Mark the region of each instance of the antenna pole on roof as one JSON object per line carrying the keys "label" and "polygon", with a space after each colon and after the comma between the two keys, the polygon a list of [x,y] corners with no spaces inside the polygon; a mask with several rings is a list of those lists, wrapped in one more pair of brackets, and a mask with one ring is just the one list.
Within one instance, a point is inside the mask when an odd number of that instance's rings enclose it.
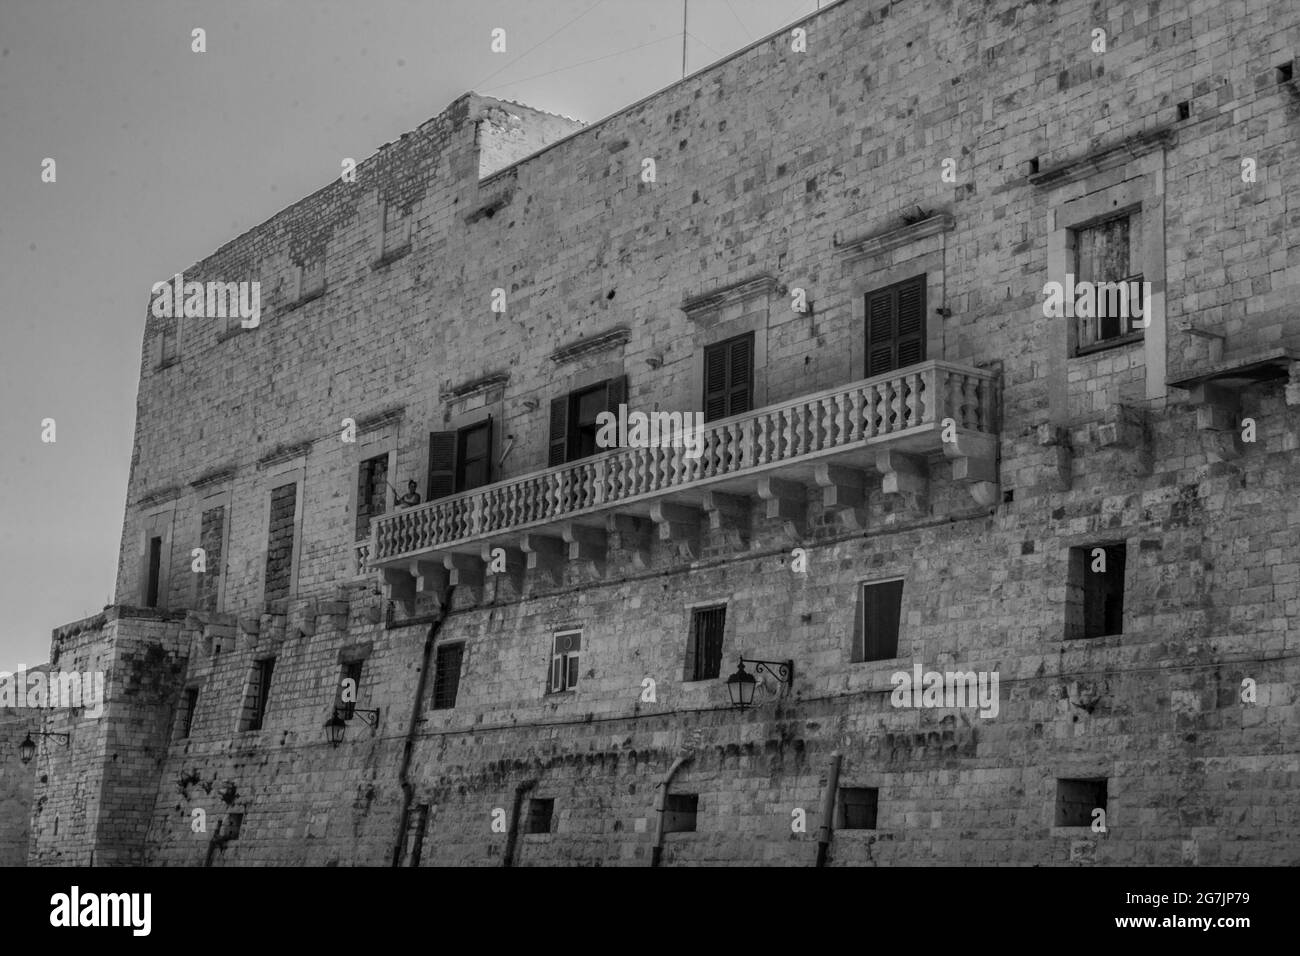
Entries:
{"label": "antenna pole on roof", "polygon": [[682,55],[682,77],[686,77],[687,65],[687,12],[688,0],[683,0],[683,32]]}

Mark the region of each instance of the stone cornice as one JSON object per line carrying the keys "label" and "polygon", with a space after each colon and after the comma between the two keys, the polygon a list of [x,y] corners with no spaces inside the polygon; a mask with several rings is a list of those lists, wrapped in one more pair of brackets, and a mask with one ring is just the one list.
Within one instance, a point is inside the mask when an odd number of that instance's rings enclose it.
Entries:
{"label": "stone cornice", "polygon": [[1055,188],[1119,167],[1136,158],[1171,144],[1174,137],[1174,127],[1165,126],[1132,136],[1114,145],[1094,150],[1084,155],[1028,176],[1027,181],[1037,188]]}
{"label": "stone cornice", "polygon": [[775,277],[766,274],[745,279],[707,293],[685,296],[681,307],[688,317],[694,319],[703,314],[717,310],[731,304],[766,295],[783,293],[784,289]]}
{"label": "stone cornice", "polygon": [[305,455],[309,452],[313,443],[310,439],[296,444],[279,446],[259,459],[256,467],[261,470]]}
{"label": "stone cornice", "polygon": [[473,396],[505,385],[509,379],[508,373],[494,373],[461,383],[447,390],[445,397],[457,400]]}
{"label": "stone cornice", "polygon": [[209,470],[190,482],[191,487],[202,490],[231,480],[237,471],[234,465],[228,465],[215,469]]}
{"label": "stone cornice", "polygon": [[371,431],[402,420],[405,413],[405,407],[400,405],[390,407],[356,420],[357,432]]}
{"label": "stone cornice", "polygon": [[953,229],[955,222],[951,215],[940,212],[914,223],[890,227],[836,245],[836,252],[850,260],[865,258]]}
{"label": "stone cornice", "polygon": [[624,326],[620,326],[588,338],[560,347],[550,354],[550,359],[557,364],[573,361],[586,355],[619,347],[630,339],[630,329]]}

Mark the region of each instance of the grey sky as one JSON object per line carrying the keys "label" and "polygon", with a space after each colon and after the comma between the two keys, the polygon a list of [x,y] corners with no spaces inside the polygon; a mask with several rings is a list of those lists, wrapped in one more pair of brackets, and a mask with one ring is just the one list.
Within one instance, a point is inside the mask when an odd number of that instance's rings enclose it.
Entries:
{"label": "grey sky", "polygon": [[[342,156],[362,159],[432,116],[469,89],[591,122],[680,78],[682,0],[257,0],[0,0],[0,372],[0,608],[0,670],[47,661],[51,628],[98,612],[112,597],[132,440],[142,338],[150,287],[338,176]],[[817,0],[690,0],[688,55],[692,72],[817,9]],[[507,30],[507,54],[488,51],[494,27]],[[57,442],[45,445],[40,438],[42,418],[57,420]],[[191,29],[206,29],[207,53],[191,53]],[[57,183],[41,183],[43,158],[57,162]]]}

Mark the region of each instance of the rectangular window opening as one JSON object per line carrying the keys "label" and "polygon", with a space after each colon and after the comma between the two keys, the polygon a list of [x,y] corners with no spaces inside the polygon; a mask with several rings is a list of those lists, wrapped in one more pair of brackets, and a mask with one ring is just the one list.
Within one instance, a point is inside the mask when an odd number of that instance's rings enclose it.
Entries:
{"label": "rectangular window opening", "polygon": [[1107,810],[1107,778],[1074,779],[1068,778],[1058,778],[1054,822],[1055,826],[1066,827],[1091,827],[1096,809]]}
{"label": "rectangular window opening", "polygon": [[464,643],[442,644],[436,650],[433,710],[455,708],[463,658]]}
{"label": "rectangular window opening", "polygon": [[145,602],[145,608],[158,608],[160,582],[162,543],[162,537],[154,536],[149,539],[149,547]]}
{"label": "rectangular window opening", "polygon": [[569,691],[575,689],[578,682],[579,658],[581,646],[581,630],[575,630],[555,633],[549,680],[549,692],[554,693]]}
{"label": "rectangular window opening", "polygon": [[862,662],[891,659],[898,657],[898,644],[901,616],[901,597],[903,589],[903,580],[861,584],[858,619],[854,639],[852,662]]}
{"label": "rectangular window opening", "polygon": [[353,718],[358,700],[364,661],[351,661],[342,665],[337,696],[335,706],[343,720],[349,720]]}
{"label": "rectangular window opening", "polygon": [[1126,544],[1096,544],[1070,548],[1066,596],[1066,639],[1089,639],[1123,633],[1123,609],[1126,560]]}
{"label": "rectangular window opening", "polygon": [[866,294],[865,314],[866,318],[866,377],[873,377],[923,362],[926,358],[926,288],[927,276],[923,274]]}
{"label": "rectangular window opening", "polygon": [[842,787],[840,791],[840,798],[842,822],[841,829],[863,829],[876,830],[877,822],[878,788]]}
{"label": "rectangular window opening", "polygon": [[723,641],[725,627],[726,605],[695,609],[692,614],[687,680],[694,681],[717,679],[720,675]]}
{"label": "rectangular window opening", "polygon": [[698,804],[698,794],[671,793],[664,796],[663,833],[696,832]]}
{"label": "rectangular window opening", "polygon": [[554,798],[530,798],[527,807],[524,832],[528,834],[543,834],[551,832],[554,807]]}

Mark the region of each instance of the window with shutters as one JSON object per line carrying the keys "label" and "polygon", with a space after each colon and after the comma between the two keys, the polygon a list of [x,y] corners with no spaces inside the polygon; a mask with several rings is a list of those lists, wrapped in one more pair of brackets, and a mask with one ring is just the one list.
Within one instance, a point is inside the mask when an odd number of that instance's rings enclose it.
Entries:
{"label": "window with shutters", "polygon": [[[1085,281],[1096,283],[1123,283],[1131,289],[1136,282],[1140,290],[1143,278],[1139,264],[1141,244],[1141,216],[1128,214],[1073,230],[1075,252],[1074,271],[1076,285]],[[1096,315],[1076,317],[1077,351],[1084,352],[1140,340],[1143,334],[1143,326],[1134,326],[1130,317],[1133,307],[1116,295],[1097,295]]]}
{"label": "window with shutters", "polygon": [[698,681],[718,678],[720,674],[726,607],[722,606],[695,609],[692,614],[692,623],[688,653],[688,681]]}
{"label": "window with shutters", "polygon": [[597,447],[596,436],[598,431],[597,417],[601,412],[608,411],[617,415],[619,405],[626,402],[626,376],[619,376],[554,399],[551,404],[548,467],[553,467],[590,456],[605,450]]}
{"label": "window with shutters", "polygon": [[900,580],[865,584],[861,585],[858,620],[854,637],[853,662],[862,662],[891,659],[898,656],[898,642],[901,614],[901,598],[904,581]]}
{"label": "window with shutters", "polygon": [[866,377],[873,377],[923,362],[926,357],[926,275],[921,275],[866,294]]}
{"label": "window with shutters", "polygon": [[430,433],[429,471],[426,500],[430,501],[467,491],[488,484],[492,481],[492,419],[489,418],[458,430]]}
{"label": "window with shutters", "polygon": [[441,644],[436,651],[434,686],[433,710],[455,708],[463,657],[464,643]]}
{"label": "window with shutters", "polygon": [[581,644],[581,630],[573,630],[555,633],[548,685],[548,692],[555,693],[573,690],[578,681],[579,656]]}
{"label": "window with shutters", "polygon": [[712,421],[748,411],[752,408],[754,336],[751,332],[706,347],[704,364],[705,390],[704,400],[705,420]]}
{"label": "window with shutters", "polygon": [[388,455],[384,454],[363,461],[359,467],[356,518],[356,540],[363,540],[369,535],[370,519],[384,513],[386,508],[388,479]]}

